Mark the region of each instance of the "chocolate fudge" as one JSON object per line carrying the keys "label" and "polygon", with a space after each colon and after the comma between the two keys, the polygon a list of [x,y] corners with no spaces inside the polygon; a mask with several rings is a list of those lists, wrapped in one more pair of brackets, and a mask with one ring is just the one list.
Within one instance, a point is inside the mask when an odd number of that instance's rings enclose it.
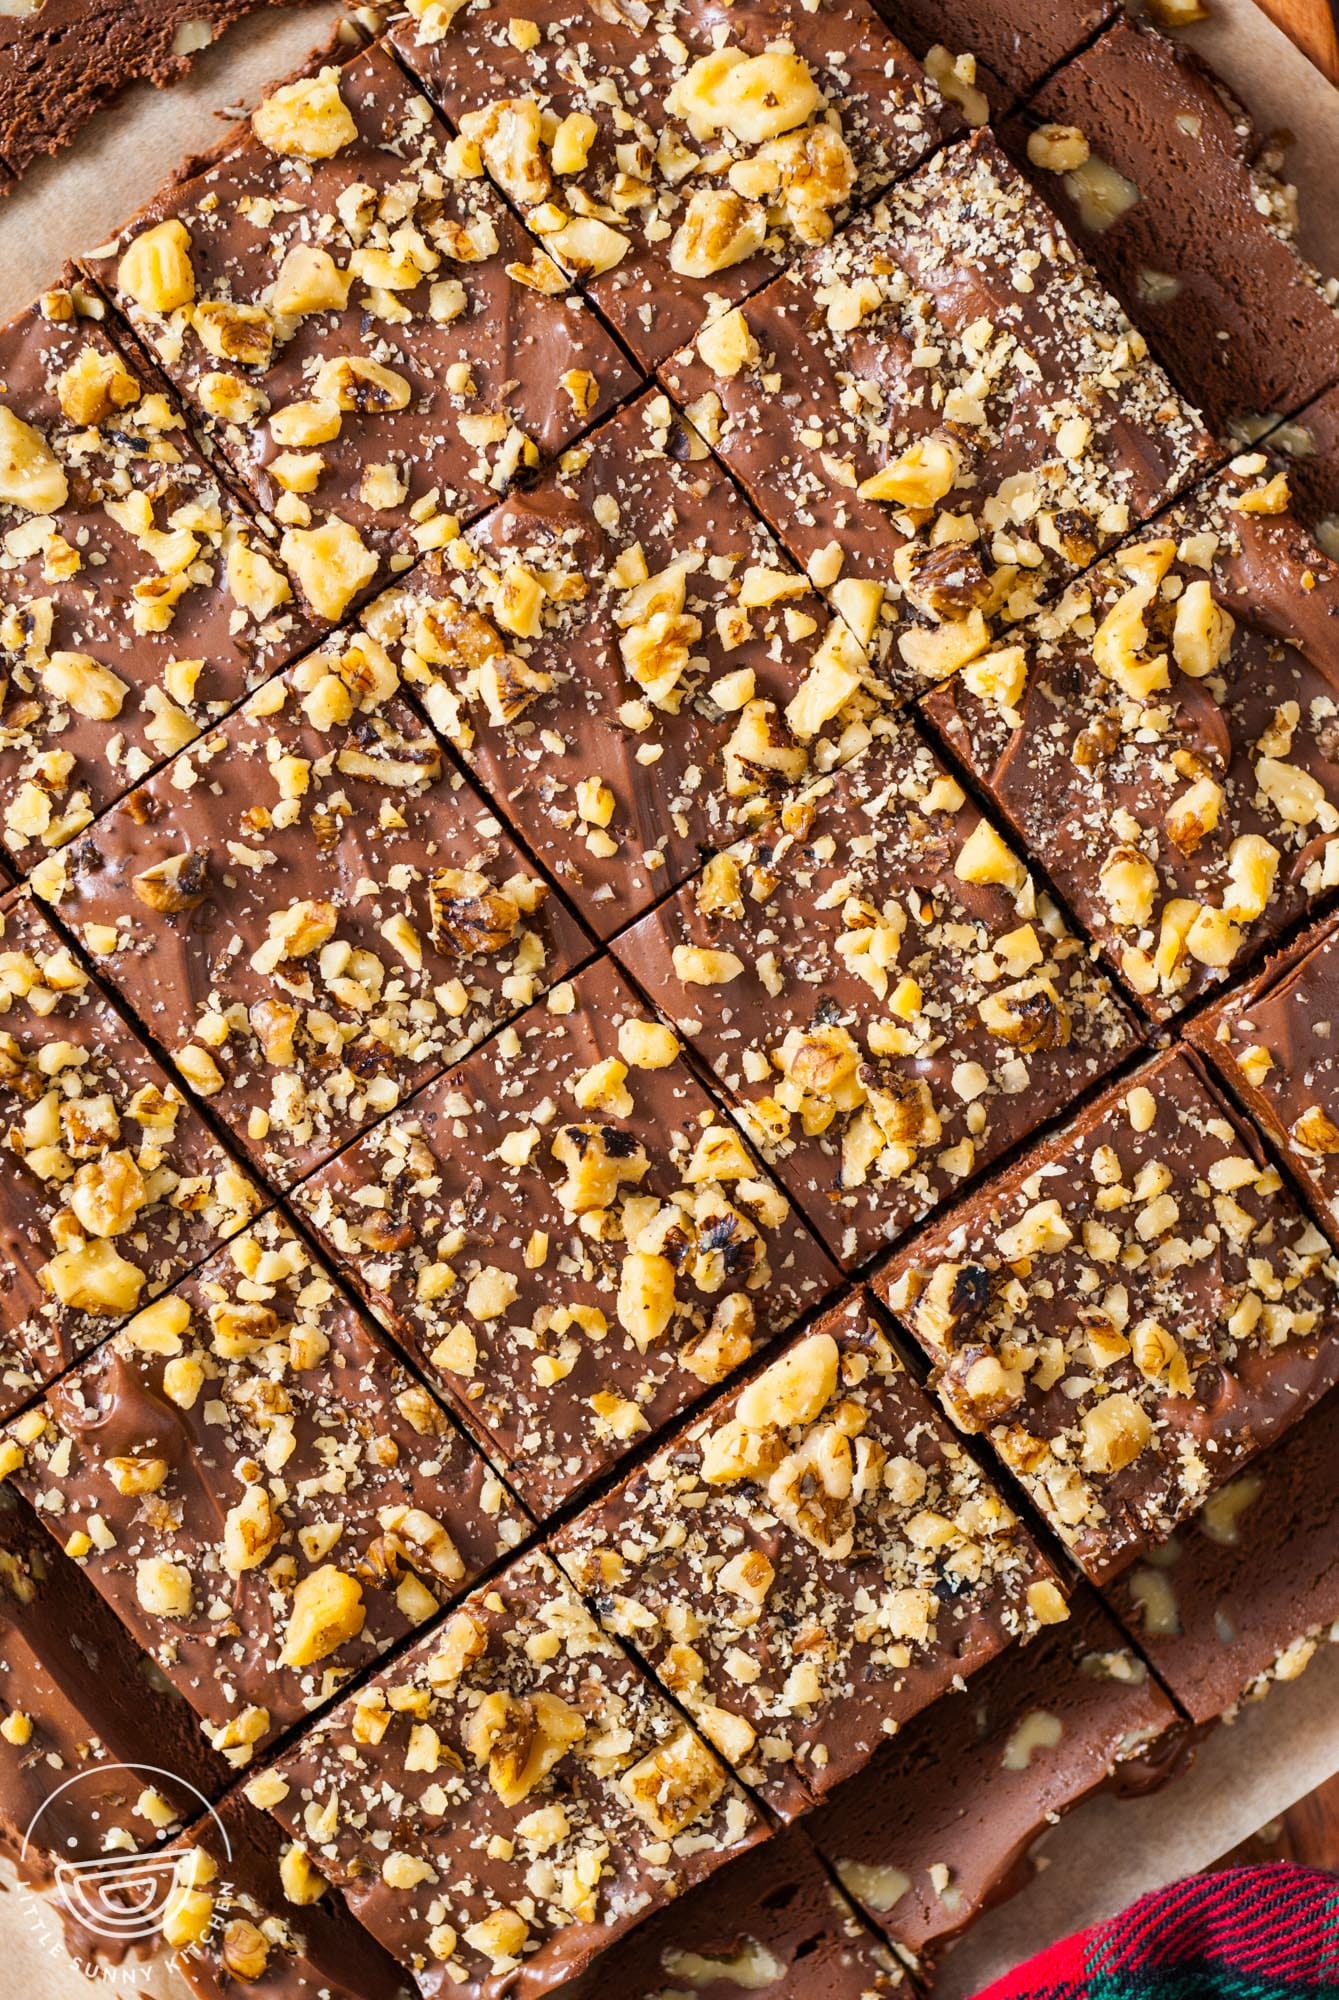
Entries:
{"label": "chocolate fudge", "polygon": [[736,836],[805,775],[859,749],[887,700],[855,628],[825,606],[663,394],[648,394],[563,456],[562,465],[424,561],[364,614],[367,631],[421,695],[433,719],[595,929],[607,936],[694,870],[703,854]]}
{"label": "chocolate fudge", "polygon": [[248,1222],[265,1200],[108,1001],[25,891],[13,891],[0,905],[0,1120],[7,1163],[0,1181],[0,1249],[3,1253],[4,1334],[0,1339],[0,1416],[10,1412],[117,1324],[170,1285]]}
{"label": "chocolate fudge", "polygon": [[1093,44],[1052,76],[1003,135],[1006,148],[1061,217],[1178,384],[1218,434],[1236,433],[1261,416],[1289,412],[1330,385],[1339,373],[1339,283],[1322,278],[1294,244],[1296,195],[1265,158],[1249,115],[1205,65],[1156,31],[1121,19]]}
{"label": "chocolate fudge", "polygon": [[1331,1398],[1292,1430],[1287,1438],[1210,1497],[1174,1537],[1128,1571],[1107,1593],[1111,1604],[1132,1631],[1167,1686],[1196,1723],[1203,1724],[1304,1671],[1320,1644],[1339,1638],[1339,1475],[1335,1454],[1336,1400]]}
{"label": "chocolate fudge", "polygon": [[519,19],[499,0],[412,0],[391,31],[391,42],[456,126],[471,154],[524,216],[547,254],[579,280],[644,366],[654,367],[716,315],[765,283],[785,261],[830,238],[856,208],[924,157],[958,122],[919,67],[866,0],[814,0],[803,8],[765,0],[725,12],[711,0],[662,0],[640,9],[612,6],[575,18],[563,0],[542,0]]}
{"label": "chocolate fudge", "polygon": [[1056,1137],[1034,1150],[890,1261],[876,1287],[927,1352],[939,1397],[961,1429],[985,1435],[1095,1582],[1156,1542],[1339,1380],[1339,1327],[1332,1297],[1339,1266],[1249,1129],[1208,1084],[1190,1054],[1173,1049],[1106,1094]]}
{"label": "chocolate fudge", "polygon": [[667,386],[744,483],[762,513],[822,587],[849,580],[881,587],[889,679],[913,691],[989,651],[994,631],[1011,624],[1206,469],[1214,451],[1206,433],[1147,354],[1143,339],[986,132],[942,151],[838,235],[683,349],[662,370]]}
{"label": "chocolate fudge", "polygon": [[198,2000],[234,2000],[239,1988],[264,2000],[412,2000],[412,1983],[388,1953],[352,1918],[336,1892],[308,1893],[316,1888],[309,1871],[284,1860],[287,1844],[274,1820],[234,1792],[209,1818],[200,1818],[175,1844],[178,1854],[177,1875],[163,1910],[162,1931],[175,1967]]}
{"label": "chocolate fudge", "polygon": [[1159,520],[1144,539],[1125,544],[1022,629],[1004,661],[968,670],[927,698],[926,713],[1014,825],[1027,851],[1041,856],[1057,889],[1154,1018],[1165,1018],[1236,973],[1339,880],[1339,726],[1339,572],[1290,511],[1286,476],[1254,453],[1238,458],[1209,487]]}
{"label": "chocolate fudge", "polygon": [[1185,1725],[1153,1675],[1091,1593],[1081,1588],[1072,1602],[1070,1622],[1044,1633],[1027,1649],[1012,1648],[909,1725],[808,1821],[806,1829],[860,1908],[892,1943],[921,1966],[986,1908],[1022,1887],[1029,1873],[1028,1849],[1063,1812],[1102,1786],[1141,1789],[1184,1755]]}
{"label": "chocolate fudge", "polygon": [[940,70],[936,55],[969,53],[978,59],[973,80],[997,112],[1034,87],[1046,73],[1078,49],[1118,13],[1117,0],[1015,0],[999,0],[987,9],[974,0],[878,0],[879,10],[934,75]]}
{"label": "chocolate fudge", "polygon": [[0,1488],[0,1849],[30,1884],[49,1888],[62,1861],[88,1861],[151,1850],[225,1788],[228,1766],[200,1738],[191,1710],[132,1641],[71,1558],[60,1550],[16,1492]]}
{"label": "chocolate fudge", "polygon": [[766,1835],[757,1813],[712,1752],[594,1620],[548,1558],[537,1551],[520,1560],[316,1725],[247,1791],[285,1826],[313,1875],[337,1883],[355,1916],[412,1973],[423,2000],[500,2000],[505,1993],[542,1994],[581,1972],[600,1950]]}
{"label": "chocolate fudge", "polygon": [[1326,552],[1339,562],[1339,390],[1331,390],[1267,436],[1268,449],[1285,463],[1295,511],[1306,522]]}
{"label": "chocolate fudge", "polygon": [[1328,1232],[1339,1231],[1339,1049],[1330,1042],[1339,1020],[1339,927],[1333,920],[1309,932],[1267,966],[1259,978],[1193,1020],[1186,1031],[1269,1138],[1283,1152]]}
{"label": "chocolate fudge", "polygon": [[783,1821],[790,1821],[867,1762],[884,1739],[1019,1637],[1067,1617],[1064,1593],[1022,1524],[906,1370],[862,1293],[798,1336],[758,1375],[679,1432],[610,1494],[561,1531],[550,1547],[608,1628],[635,1648],[743,1779]]}
{"label": "chocolate fudge", "polygon": [[301,1240],[274,1213],[243,1234],[182,1285],[147,1307],[9,1427],[5,1463],[52,1533],[200,1717],[208,1740],[235,1768],[334,1694],[344,1680],[436,1613],[523,1536],[526,1526],[505,1488],[430,1392],[404,1368],[340,1294]]}
{"label": "chocolate fudge", "polygon": [[513,218],[384,48],[281,87],[259,105],[239,146],[194,179],[168,187],[91,267],[282,535],[279,549],[319,613],[336,620],[388,568],[402,568],[452,530],[456,512],[480,513],[521,473],[567,443],[637,379],[592,314],[565,294],[566,279]]}
{"label": "chocolate fudge", "polygon": [[542,1519],[733,1370],[833,1289],[838,1274],[743,1141],[696,1081],[676,1038],[604,961],[555,989],[528,1013],[295,1190],[301,1211],[379,1318],[414,1353],[505,1464],[532,1513]]}
{"label": "chocolate fudge", "polygon": [[762,2000],[876,2000],[912,1989],[898,1961],[864,1926],[816,1858],[802,1833],[786,1832],[755,1849],[638,1928],[576,1979],[559,1989],[557,2000],[601,2000],[612,1993],[620,2000],[666,2000],[666,1995],[688,1991],[698,2000],[738,2000],[741,1991],[762,1996]]}
{"label": "chocolate fudge", "polygon": [[92,314],[106,310],[79,289],[57,288],[0,331],[0,840],[17,870],[26,871],[305,648],[315,635],[274,552],[192,448],[181,412],[110,343]]}
{"label": "chocolate fudge", "polygon": [[523,1007],[588,949],[579,929],[433,735],[355,638],[309,657],[128,796],[90,832],[43,862],[33,879],[172,1058],[181,1077],[221,1117],[262,1173],[286,1186]]}
{"label": "chocolate fudge", "polygon": [[980,814],[933,751],[902,721],[846,769],[815,783],[782,808],[775,825],[711,860],[698,878],[617,940],[616,954],[709,1066],[765,1157],[844,1267],[856,1266],[959,1191],[965,1182],[1071,1102],[1138,1045],[1130,1014],[1018,855]]}

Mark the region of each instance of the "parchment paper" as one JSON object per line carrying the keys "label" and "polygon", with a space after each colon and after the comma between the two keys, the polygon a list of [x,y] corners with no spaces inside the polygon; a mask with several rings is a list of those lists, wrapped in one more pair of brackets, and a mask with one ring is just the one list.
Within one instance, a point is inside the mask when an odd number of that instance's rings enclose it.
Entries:
{"label": "parchment paper", "polygon": [[[1324,1648],[1300,1681],[1280,1688],[1208,1738],[1190,1774],[1145,1800],[1093,1799],[1061,1822],[1043,1841],[1043,1870],[1023,1893],[987,1916],[950,1952],[936,1987],[936,2000],[962,2000],[999,1973],[1068,1931],[1112,1913],[1142,1892],[1209,1864],[1339,1770],[1339,1647]],[[251,106],[269,81],[294,69],[327,40],[341,13],[335,0],[314,0],[302,8],[274,8],[236,24],[170,92],[139,86],[87,128],[71,150],[32,172],[0,206],[0,319],[18,311],[56,277],[65,259],[98,246],[189,153],[206,150],[227,128],[220,118]],[[1253,113],[1262,131],[1290,131],[1288,170],[1302,197],[1301,247],[1325,273],[1339,273],[1339,95],[1249,0],[1210,0],[1214,17],[1187,34]],[[53,1932],[12,1892],[0,1895],[0,1956],[7,1988],[33,2000],[107,2000],[108,1984],[91,1985],[64,1960]],[[184,1982],[164,1969],[115,1976],[115,1989],[182,2000]]]}

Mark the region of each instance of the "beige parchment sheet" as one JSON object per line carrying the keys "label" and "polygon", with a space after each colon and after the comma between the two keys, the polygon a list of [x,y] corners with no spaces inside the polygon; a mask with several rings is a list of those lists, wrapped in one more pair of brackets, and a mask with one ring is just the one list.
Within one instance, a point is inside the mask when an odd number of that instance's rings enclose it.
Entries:
{"label": "beige parchment sheet", "polygon": [[[987,1916],[950,1952],[936,1987],[936,2000],[964,2000],[990,1979],[1068,1931],[1112,1913],[1144,1891],[1206,1866],[1339,1769],[1339,1646],[1324,1648],[1301,1680],[1280,1688],[1209,1737],[1189,1775],[1145,1799],[1095,1798],[1079,1808],[1043,1838],[1041,1872],[1023,1893]],[[341,18],[337,0],[316,0],[302,8],[274,8],[236,24],[170,92],[139,86],[89,126],[71,150],[33,171],[0,206],[0,320],[19,310],[54,279],[66,259],[101,244],[189,153],[206,150],[273,80],[301,65]],[[1261,130],[1293,133],[1288,170],[1302,197],[1302,247],[1327,274],[1339,274],[1339,95],[1249,0],[1210,0],[1214,17],[1188,34],[1252,111]],[[91,1984],[65,1960],[50,1922],[40,1921],[24,1897],[0,1892],[0,1961],[6,1966],[5,1988],[30,2000],[83,2000],[115,1990],[180,2000],[186,1987],[168,1967]]]}

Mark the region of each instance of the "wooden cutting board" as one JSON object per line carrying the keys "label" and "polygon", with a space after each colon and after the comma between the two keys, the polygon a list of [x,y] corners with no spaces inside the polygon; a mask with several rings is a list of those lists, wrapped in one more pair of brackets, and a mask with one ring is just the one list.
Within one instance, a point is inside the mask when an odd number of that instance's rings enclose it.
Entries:
{"label": "wooden cutting board", "polygon": [[1258,0],[1258,4],[1331,81],[1339,86],[1339,36],[1330,0]]}

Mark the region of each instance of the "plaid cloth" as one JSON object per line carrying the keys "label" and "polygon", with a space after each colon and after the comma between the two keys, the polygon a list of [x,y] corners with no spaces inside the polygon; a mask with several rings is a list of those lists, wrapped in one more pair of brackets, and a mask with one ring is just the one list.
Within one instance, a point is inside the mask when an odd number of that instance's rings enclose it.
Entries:
{"label": "plaid cloth", "polygon": [[1145,1896],[1120,1915],[1058,1943],[982,1991],[976,2000],[1303,2000],[1303,1996],[1339,1996],[1339,1878],[1281,1862],[1192,1878]]}

